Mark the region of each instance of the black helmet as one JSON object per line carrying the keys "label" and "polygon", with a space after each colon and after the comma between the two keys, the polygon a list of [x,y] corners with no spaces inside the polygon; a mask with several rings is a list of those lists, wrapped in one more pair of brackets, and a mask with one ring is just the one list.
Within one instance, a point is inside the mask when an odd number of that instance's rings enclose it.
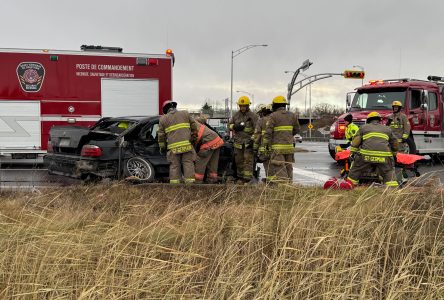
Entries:
{"label": "black helmet", "polygon": [[346,115],[348,116],[345,116],[344,120],[350,123],[352,122],[353,118],[354,117],[350,114]]}

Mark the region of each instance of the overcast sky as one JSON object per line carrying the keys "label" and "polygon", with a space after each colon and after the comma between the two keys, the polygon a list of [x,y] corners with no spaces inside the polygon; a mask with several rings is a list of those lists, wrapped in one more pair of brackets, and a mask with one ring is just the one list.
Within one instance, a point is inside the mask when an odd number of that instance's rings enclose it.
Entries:
{"label": "overcast sky", "polygon": [[[286,95],[286,89],[292,74],[284,74],[284,70],[293,70],[300,66],[302,61],[309,58],[313,63],[307,74],[330,72],[340,72],[355,65],[364,66],[366,73],[366,81],[372,79],[410,77],[424,79],[431,74],[444,76],[444,45],[442,27],[442,16],[444,12],[444,0],[374,0],[370,1],[352,0],[299,1],[295,0],[275,1],[255,0],[179,0],[157,1],[77,0],[73,1],[59,0],[3,0],[0,4],[0,48],[24,48],[78,50],[81,44],[91,44],[123,47],[124,52],[164,53],[165,49],[172,48],[176,56],[173,87],[174,98],[186,107],[199,106],[207,99],[221,102],[230,95],[230,71],[231,51],[250,44],[269,44],[266,48],[259,47],[247,51],[234,59],[234,90],[243,90],[254,94],[255,103],[269,103],[273,97],[280,94]],[[327,102],[342,106],[345,102],[345,93],[360,85],[360,80],[344,79],[339,77],[312,84],[312,104]],[[305,91],[300,91],[293,100],[300,107],[304,107]],[[235,99],[241,95],[235,92]]]}

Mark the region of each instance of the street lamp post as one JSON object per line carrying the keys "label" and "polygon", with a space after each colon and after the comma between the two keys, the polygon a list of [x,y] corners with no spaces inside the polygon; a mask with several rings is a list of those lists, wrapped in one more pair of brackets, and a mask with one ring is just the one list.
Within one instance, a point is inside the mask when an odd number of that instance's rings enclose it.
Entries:
{"label": "street lamp post", "polygon": [[231,76],[230,101],[230,114],[231,118],[233,114],[233,72],[234,58],[246,51],[252,48],[257,47],[265,47],[269,46],[265,44],[259,45],[261,44],[251,44],[253,45],[248,45],[233,51],[232,50],[231,57]]}
{"label": "street lamp post", "polygon": [[[362,72],[363,71],[364,73],[364,67],[359,65],[354,65],[353,68],[360,68]],[[362,86],[363,84],[363,77],[362,79]]]}
{"label": "street lamp post", "polygon": [[235,92],[239,93],[243,93],[248,95],[249,97],[250,95],[251,101],[251,105],[253,109],[254,107],[254,94],[251,93],[246,91],[238,90]]}

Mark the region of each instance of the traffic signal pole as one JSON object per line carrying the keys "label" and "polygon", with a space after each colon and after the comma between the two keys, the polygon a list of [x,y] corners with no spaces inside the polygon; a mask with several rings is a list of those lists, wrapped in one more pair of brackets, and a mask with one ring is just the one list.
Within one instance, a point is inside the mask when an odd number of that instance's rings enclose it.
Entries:
{"label": "traffic signal pole", "polygon": [[[291,95],[292,96],[300,90],[310,84],[310,92],[309,115],[309,136],[311,139],[311,132],[313,127],[312,122],[311,95],[311,84],[314,82],[325,79],[330,78],[334,76],[343,76],[344,78],[357,79],[364,79],[365,75],[365,71],[346,70],[342,73],[324,73],[308,76],[301,80],[295,83],[295,80],[301,68],[297,69],[293,76],[292,80],[288,86],[288,91],[287,98],[290,104]],[[293,90],[294,86],[297,89]],[[308,66],[312,64],[310,63]]]}

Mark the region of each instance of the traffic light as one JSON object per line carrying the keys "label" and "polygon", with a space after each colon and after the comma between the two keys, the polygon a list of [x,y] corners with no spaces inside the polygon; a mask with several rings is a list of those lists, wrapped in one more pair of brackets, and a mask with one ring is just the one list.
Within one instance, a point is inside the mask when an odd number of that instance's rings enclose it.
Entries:
{"label": "traffic light", "polygon": [[361,79],[363,79],[365,77],[365,73],[364,71],[350,70],[345,70],[343,74],[344,78]]}

